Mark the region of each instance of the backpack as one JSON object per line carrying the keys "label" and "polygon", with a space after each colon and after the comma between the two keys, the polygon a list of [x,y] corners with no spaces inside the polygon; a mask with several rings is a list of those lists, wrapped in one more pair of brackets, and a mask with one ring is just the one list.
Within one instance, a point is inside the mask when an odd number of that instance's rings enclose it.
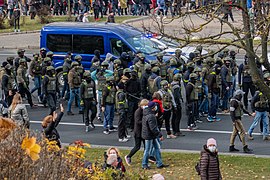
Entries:
{"label": "backpack", "polygon": [[149,92],[152,94],[157,91],[158,91],[158,87],[156,85],[157,80],[159,76],[157,76],[157,77],[153,79],[152,77],[151,79],[151,75],[148,79],[149,88]]}
{"label": "backpack", "polygon": [[[197,161],[197,164],[195,165],[195,169],[198,175],[200,175],[200,173],[201,163],[200,165],[201,158],[198,163]],[[207,154],[208,156],[208,165],[207,170],[209,166],[210,156],[211,155]]]}

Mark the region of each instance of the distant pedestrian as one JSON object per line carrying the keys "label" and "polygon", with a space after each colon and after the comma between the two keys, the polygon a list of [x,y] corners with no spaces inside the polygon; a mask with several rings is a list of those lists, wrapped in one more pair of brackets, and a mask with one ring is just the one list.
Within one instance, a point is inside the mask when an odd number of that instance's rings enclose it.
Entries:
{"label": "distant pedestrian", "polygon": [[114,14],[115,13],[111,12],[108,17],[107,22],[110,23],[115,23],[115,19]]}
{"label": "distant pedestrian", "polygon": [[84,13],[84,15],[82,19],[82,22],[87,23],[89,22],[88,17],[89,14],[88,13]]}
{"label": "distant pedestrian", "polygon": [[201,180],[221,180],[222,178],[220,170],[218,154],[217,148],[217,144],[215,139],[214,138],[210,138],[207,140],[207,144],[203,146],[203,150],[201,151],[200,164],[200,172]]}
{"label": "distant pedestrian", "polygon": [[14,4],[13,14],[14,18],[14,32],[20,32],[20,14],[21,14],[19,2],[17,1],[15,1]]}

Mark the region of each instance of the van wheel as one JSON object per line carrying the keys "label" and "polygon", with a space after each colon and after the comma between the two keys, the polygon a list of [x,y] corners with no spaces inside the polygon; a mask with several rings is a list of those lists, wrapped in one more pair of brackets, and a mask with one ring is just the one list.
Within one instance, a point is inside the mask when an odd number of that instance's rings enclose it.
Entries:
{"label": "van wheel", "polygon": [[63,73],[62,71],[57,74],[57,79],[60,86],[63,87],[64,86],[64,82]]}

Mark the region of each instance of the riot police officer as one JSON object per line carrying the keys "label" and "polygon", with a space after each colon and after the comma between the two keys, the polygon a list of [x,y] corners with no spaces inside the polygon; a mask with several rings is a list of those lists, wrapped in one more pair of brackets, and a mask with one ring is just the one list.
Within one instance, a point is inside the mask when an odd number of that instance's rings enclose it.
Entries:
{"label": "riot police officer", "polygon": [[172,92],[176,105],[176,111],[173,111],[172,121],[172,125],[173,133],[175,136],[186,136],[180,132],[180,123],[182,115],[182,109],[181,100],[183,103],[183,100],[181,92],[181,81],[182,75],[178,73],[174,75],[173,80],[171,83],[171,88]]}
{"label": "riot police officer", "polygon": [[81,85],[80,88],[81,106],[82,104],[84,108],[84,118],[86,128],[86,132],[90,131],[89,130],[89,110],[91,110],[90,126],[91,128],[95,128],[95,127],[93,122],[95,118],[97,113],[97,109],[96,104],[97,104],[96,97],[96,86],[94,81],[91,77],[90,73],[86,72],[84,72],[84,79],[85,79]]}
{"label": "riot police officer", "polygon": [[98,120],[102,122],[101,115],[102,114],[101,109],[102,91],[106,83],[106,77],[108,77],[113,76],[113,72],[107,69],[109,64],[108,63],[107,61],[103,61],[101,64],[101,68],[97,68],[99,69],[93,71],[91,74],[92,79],[96,82],[97,96],[97,103],[98,101],[97,110],[97,116]]}
{"label": "riot police officer", "polygon": [[161,76],[162,80],[167,80],[167,73],[168,65],[165,61],[164,63],[163,56],[163,54],[162,53],[158,53],[157,56],[158,66],[160,69],[159,73],[160,73],[159,75]]}
{"label": "riot police officer", "polygon": [[152,69],[152,73],[150,77],[148,79],[148,89],[149,93],[153,95],[154,92],[157,92],[160,88],[161,90],[161,86],[160,83],[162,79],[161,80],[161,76],[159,76],[160,68],[158,67],[153,67]]}
{"label": "riot police officer", "polygon": [[64,84],[62,89],[61,98],[68,100],[69,98],[70,92],[69,92],[70,90],[68,82],[68,74],[71,68],[71,66],[72,60],[69,58],[65,58],[63,66],[63,76]]}
{"label": "riot police officer", "polygon": [[103,113],[104,111],[104,116],[103,129],[104,129],[103,133],[107,135],[108,134],[111,132],[117,131],[117,130],[113,125],[114,114],[115,110],[114,111],[115,106],[116,88],[116,87],[113,76],[111,76],[106,78],[106,84],[103,88],[102,93],[102,100],[101,105]]}
{"label": "riot police officer", "polygon": [[167,80],[162,80],[160,84],[161,84],[161,89],[157,92],[161,95],[162,99],[162,105],[164,110],[163,117],[164,121],[165,119],[165,126],[167,133],[167,138],[176,138],[176,136],[171,133],[170,126],[170,121],[172,113],[172,111],[176,111],[177,109],[176,103],[175,102],[174,97],[170,89],[169,88],[169,84]]}
{"label": "riot police officer", "polygon": [[79,89],[81,84],[81,79],[80,75],[78,71],[79,67],[79,63],[75,61],[71,63],[71,69],[68,74],[68,81],[70,89],[70,97],[68,102],[68,106],[67,113],[69,115],[74,115],[74,114],[71,110],[71,106],[73,101],[74,101],[75,96],[77,96],[77,102],[79,109],[79,113],[82,114],[83,112],[80,105]]}
{"label": "riot police officer", "polygon": [[118,85],[118,89],[116,93],[116,100],[115,105],[117,110],[119,114],[118,128],[118,132],[119,142],[126,142],[128,141],[127,136],[127,131],[126,127],[127,115],[128,105],[126,92],[125,94],[124,90],[124,86],[125,86],[123,82],[120,82]]}
{"label": "riot police officer", "polygon": [[23,98],[26,93],[27,96],[28,102],[32,108],[34,105],[32,101],[32,97],[30,92],[29,91],[29,81],[27,75],[26,60],[22,58],[22,59],[19,60],[19,66],[17,70],[17,80],[19,93],[20,93]]}
{"label": "riot police officer", "polygon": [[168,77],[168,81],[170,84],[173,80],[174,75],[179,73],[181,72],[177,67],[177,62],[175,58],[171,58],[170,61],[170,66],[167,71]]}
{"label": "riot police officer", "polygon": [[141,79],[143,74],[145,73],[145,71],[146,67],[145,67],[147,63],[145,61],[145,55],[143,53],[139,53],[141,54],[138,54],[139,60],[134,66],[134,69],[138,74],[139,79]]}
{"label": "riot police officer", "polygon": [[123,74],[123,69],[122,64],[120,59],[115,59],[113,63],[114,63],[114,78],[116,83],[118,83],[120,80]]}
{"label": "riot police officer", "polygon": [[5,73],[3,74],[2,81],[2,88],[4,92],[5,98],[6,103],[7,101],[8,106],[10,106],[12,102],[14,96],[18,88],[17,85],[15,78],[16,78],[13,73],[12,66],[9,64],[8,63],[5,67]]}
{"label": "riot police officer", "polygon": [[29,69],[29,73],[34,79],[34,83],[35,87],[31,90],[31,94],[35,92],[37,89],[38,91],[38,100],[40,104],[41,102],[41,83],[42,85],[41,78],[41,74],[42,68],[41,59],[39,58],[39,54],[37,53],[36,52],[33,56],[34,58],[31,63]]}
{"label": "riot police officer", "polygon": [[142,76],[141,79],[139,78],[141,81],[141,87],[142,97],[148,99],[150,99],[152,96],[148,90],[148,79],[151,75],[152,73],[151,66],[150,64],[146,64],[145,67],[145,72]]}
{"label": "riot police officer", "polygon": [[248,109],[248,98],[249,90],[252,96],[253,97],[255,93],[255,89],[256,89],[254,84],[252,80],[250,66],[249,68],[248,62],[248,58],[246,54],[245,56],[244,61],[245,62],[241,64],[238,69],[238,84],[239,88],[243,88],[241,89],[245,92],[243,100],[244,102],[245,109]]}
{"label": "riot police officer", "polygon": [[231,58],[227,57],[224,59],[225,63],[222,67],[221,70],[222,90],[223,99],[222,102],[222,109],[224,113],[228,113],[229,112],[228,107],[228,102],[231,95],[233,82],[232,74],[231,63]]}
{"label": "riot police officer", "polygon": [[191,73],[189,77],[190,77],[190,79],[186,86],[186,96],[188,111],[189,111],[188,118],[188,130],[195,130],[199,127],[196,126],[195,119],[198,113],[198,93],[198,87],[196,87],[196,82],[198,78],[198,75],[195,73]]}
{"label": "riot police officer", "polygon": [[[19,66],[20,62],[19,64],[20,59],[23,59],[21,58],[25,59],[26,62],[31,62],[31,59],[27,57],[24,55],[25,51],[24,49],[18,49],[17,54],[18,54],[18,58],[17,56],[14,61],[15,63],[14,62],[15,67],[15,71],[16,73]],[[26,66],[27,68],[27,63]]]}
{"label": "riot police officer", "polygon": [[46,100],[47,103],[50,109],[49,113],[51,116],[56,109],[56,103],[57,99],[56,95],[57,91],[59,94],[59,91],[56,77],[55,76],[55,70],[53,66],[48,66],[46,69],[46,73],[43,80],[43,95],[44,93],[43,99]]}

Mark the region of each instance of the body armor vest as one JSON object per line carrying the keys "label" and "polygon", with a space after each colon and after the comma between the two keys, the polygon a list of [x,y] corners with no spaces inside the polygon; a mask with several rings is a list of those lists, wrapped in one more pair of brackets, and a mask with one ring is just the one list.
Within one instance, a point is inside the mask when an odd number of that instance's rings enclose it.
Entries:
{"label": "body armor vest", "polygon": [[8,77],[8,86],[7,84],[8,88],[7,86],[8,90],[16,90],[17,88],[14,76],[12,75],[4,74],[3,77],[4,75]]}
{"label": "body armor vest", "polygon": [[167,64],[165,63],[159,63],[160,73],[160,77],[161,75],[162,80],[166,80],[167,78]]}
{"label": "body armor vest", "polygon": [[258,96],[259,96],[259,101],[256,102],[255,105],[256,108],[267,108],[268,106],[268,101],[266,97],[261,93],[263,92],[260,92]]}
{"label": "body armor vest", "polygon": [[50,93],[55,93],[56,91],[56,77],[55,76],[51,77],[47,75],[45,75],[49,80],[48,84],[47,85],[47,91]]}
{"label": "body armor vest", "polygon": [[168,81],[171,82],[173,81],[174,71],[177,69],[174,67],[172,67],[168,69]]}
{"label": "body armor vest", "polygon": [[193,101],[198,100],[198,98],[199,88],[197,86],[190,82],[187,83],[193,86],[193,89],[190,95],[190,100]]}
{"label": "body armor vest", "polygon": [[123,71],[123,68],[118,68],[114,70],[114,78],[115,82],[119,82],[121,78],[120,75],[120,71]]}
{"label": "body armor vest", "polygon": [[115,102],[116,90],[114,86],[113,87],[109,86],[105,87],[109,90],[109,93],[107,97],[106,98],[105,102],[110,104],[114,104]]}
{"label": "body armor vest", "polygon": [[99,72],[96,76],[98,81],[97,85],[97,89],[100,91],[102,91],[102,90],[104,87],[106,83],[106,76],[105,78],[104,73]]}
{"label": "body armor vest", "polygon": [[235,117],[242,117],[243,115],[243,111],[242,106],[243,106],[241,101],[236,100],[238,99],[232,98],[231,101],[233,101],[233,100],[237,102],[238,105],[236,109],[235,110]]}
{"label": "body armor vest", "polygon": [[95,94],[94,89],[94,87],[95,85],[93,81],[92,81],[89,83],[87,83],[86,81],[83,83],[85,87],[84,93],[83,96],[84,94],[84,99],[87,99],[94,98],[94,92]]}
{"label": "body armor vest", "polygon": [[144,67],[145,69],[145,64],[144,64],[139,61],[140,62],[138,62],[135,64],[136,70],[138,74],[138,78],[141,79],[142,75],[142,73],[143,75],[145,71]]}
{"label": "body armor vest", "polygon": [[163,90],[161,91],[163,95],[162,100],[162,104],[164,109],[166,110],[170,110],[172,107],[172,97],[170,93],[170,90],[168,90],[168,92]]}
{"label": "body armor vest", "polygon": [[115,98],[116,109],[125,108],[123,109],[128,109],[128,104],[126,94],[125,97],[124,101],[119,101],[119,97],[118,97],[120,93],[124,93],[122,89],[119,89],[116,93],[116,100]]}
{"label": "body armor vest", "polygon": [[153,79],[152,77],[151,79],[151,75],[148,79],[148,85],[149,83],[148,89],[151,94],[155,93],[154,92],[158,91],[157,83],[157,79],[160,77],[158,76]]}

